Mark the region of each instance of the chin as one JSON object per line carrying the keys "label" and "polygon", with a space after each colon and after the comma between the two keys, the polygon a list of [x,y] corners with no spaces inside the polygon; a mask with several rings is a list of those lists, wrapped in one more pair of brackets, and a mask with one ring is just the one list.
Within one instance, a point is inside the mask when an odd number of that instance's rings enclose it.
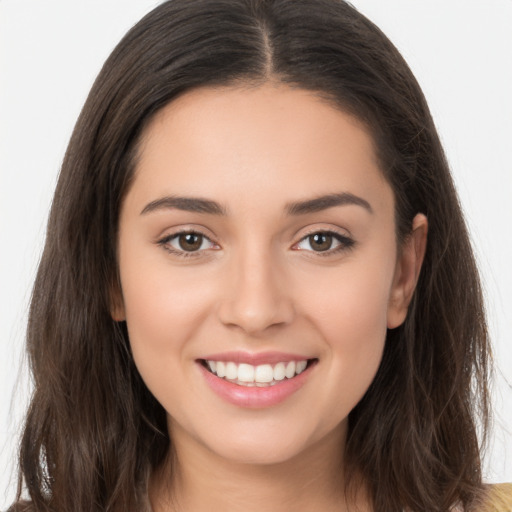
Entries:
{"label": "chin", "polygon": [[288,462],[299,456],[305,448],[301,443],[266,442],[255,443],[254,441],[250,443],[234,443],[228,446],[216,447],[217,454],[224,459],[238,464],[251,465],[276,465]]}
{"label": "chin", "polygon": [[289,423],[286,429],[282,424],[277,423],[273,425],[255,425],[251,428],[242,422],[235,429],[229,428],[217,435],[212,436],[210,431],[207,439],[203,438],[210,450],[226,461],[240,464],[263,465],[276,465],[292,461],[298,457],[302,458],[313,448],[317,448],[323,444],[329,445],[332,454],[332,446],[333,436],[338,437],[344,437],[343,422],[336,427],[321,432],[305,421],[300,426],[309,428],[291,429]]}

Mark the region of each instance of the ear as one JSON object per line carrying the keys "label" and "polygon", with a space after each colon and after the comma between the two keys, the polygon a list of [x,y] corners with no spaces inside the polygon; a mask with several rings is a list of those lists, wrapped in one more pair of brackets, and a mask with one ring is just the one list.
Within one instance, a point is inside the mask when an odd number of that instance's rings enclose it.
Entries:
{"label": "ear", "polygon": [[118,278],[111,283],[109,291],[110,310],[110,314],[113,320],[117,322],[125,321],[125,312],[124,303],[122,295],[121,286]]}
{"label": "ear", "polygon": [[397,260],[393,282],[388,305],[387,323],[387,327],[391,329],[397,327],[403,323],[407,315],[407,311],[415,289],[420,272],[426,249],[428,225],[427,217],[422,214],[417,214],[413,220],[411,232],[404,242],[397,257]]}

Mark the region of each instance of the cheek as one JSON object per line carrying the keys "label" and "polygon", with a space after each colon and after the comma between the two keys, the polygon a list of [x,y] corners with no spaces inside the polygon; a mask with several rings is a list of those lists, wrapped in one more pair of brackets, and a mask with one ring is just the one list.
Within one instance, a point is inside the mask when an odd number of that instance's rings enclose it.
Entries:
{"label": "cheek", "polygon": [[334,349],[339,343],[361,345],[371,344],[375,338],[380,339],[385,336],[387,325],[387,313],[394,268],[394,263],[390,258],[389,262],[377,261],[369,263],[363,262],[351,265],[341,266],[335,271],[323,274],[318,273],[311,279],[302,282],[303,308],[304,312],[323,334],[330,346]]}
{"label": "cheek", "polygon": [[188,378],[194,367],[194,357],[197,353],[197,342],[200,338],[199,332],[204,321],[204,312],[208,309],[205,303],[208,295],[203,287],[198,287],[195,279],[183,279],[178,272],[171,276],[154,265],[150,272],[140,273],[136,279],[127,280],[123,290],[125,300],[126,320],[131,349],[136,367],[147,387],[168,413],[179,418],[186,425],[187,414],[183,413],[191,408],[190,403],[196,401],[198,394],[195,380]]}
{"label": "cheek", "polygon": [[361,399],[373,380],[381,361],[387,333],[387,306],[393,275],[393,261],[389,260],[389,264],[381,262],[375,265],[351,265],[347,272],[341,269],[337,275],[329,275],[310,283],[309,293],[304,292],[303,310],[308,321],[323,338],[324,358],[330,361],[330,366],[326,366],[325,385],[330,388],[326,396],[337,403],[336,408],[342,417],[346,416]]}
{"label": "cheek", "polygon": [[[152,381],[158,382],[159,377],[165,381],[172,379],[173,369],[177,370],[195,346],[193,340],[198,339],[197,332],[201,327],[207,307],[205,303],[211,300],[211,293],[198,277],[191,272],[172,272],[169,265],[150,262],[145,265],[137,264],[137,259],[127,258],[124,263],[121,279],[126,320],[130,343],[134,359],[139,371],[150,388]],[[129,271],[135,267],[134,273]]]}

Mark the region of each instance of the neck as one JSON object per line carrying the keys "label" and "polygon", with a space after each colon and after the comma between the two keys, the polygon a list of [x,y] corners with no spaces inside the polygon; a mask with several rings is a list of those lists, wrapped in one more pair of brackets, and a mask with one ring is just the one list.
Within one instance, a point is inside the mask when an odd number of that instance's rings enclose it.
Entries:
{"label": "neck", "polygon": [[[254,512],[263,510],[285,512],[308,512],[312,510],[324,512],[344,512],[350,509],[344,493],[343,455],[345,439],[345,428],[340,427],[293,458],[283,462],[268,464],[254,464],[228,460],[213,452],[190,437],[181,435],[179,428],[173,429],[173,453],[166,464],[153,476],[150,487],[150,496],[154,512],[180,512],[185,511],[204,512],[213,510]],[[362,492],[353,497],[352,504],[356,502],[362,512],[368,510]]]}

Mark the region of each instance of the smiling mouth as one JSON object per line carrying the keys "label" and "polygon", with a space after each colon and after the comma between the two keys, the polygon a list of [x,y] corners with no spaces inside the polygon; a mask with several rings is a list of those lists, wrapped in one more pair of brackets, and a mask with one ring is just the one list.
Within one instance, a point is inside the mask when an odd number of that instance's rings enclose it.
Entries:
{"label": "smiling mouth", "polygon": [[273,386],[281,382],[292,379],[303,372],[310,367],[318,362],[318,358],[296,361],[280,362],[274,365],[268,364],[262,364],[257,366],[244,363],[237,363],[230,361],[226,361],[200,360],[200,363],[211,373],[222,379],[241,386],[252,387],[266,387]]}

